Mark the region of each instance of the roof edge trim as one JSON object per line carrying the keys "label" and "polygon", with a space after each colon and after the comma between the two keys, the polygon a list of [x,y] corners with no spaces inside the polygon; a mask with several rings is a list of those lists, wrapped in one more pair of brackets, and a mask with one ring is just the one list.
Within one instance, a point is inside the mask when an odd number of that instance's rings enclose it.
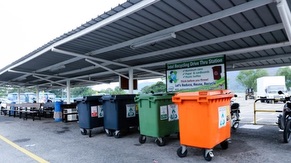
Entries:
{"label": "roof edge trim", "polygon": [[107,18],[81,31],[67,37],[49,46],[33,55],[29,57],[24,60],[17,63],[8,67],[0,72],[0,75],[9,70],[33,59],[41,55],[45,52],[48,51],[53,48],[69,41],[77,38],[93,31],[104,26],[113,22],[129,15],[140,10],[157,2],[161,0],[144,0],[140,2],[123,10],[118,13]]}

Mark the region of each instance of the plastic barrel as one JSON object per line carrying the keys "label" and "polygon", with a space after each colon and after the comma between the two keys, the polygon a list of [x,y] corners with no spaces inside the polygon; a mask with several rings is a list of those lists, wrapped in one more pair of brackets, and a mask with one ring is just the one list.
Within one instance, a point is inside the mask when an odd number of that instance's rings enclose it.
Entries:
{"label": "plastic barrel", "polygon": [[54,118],[56,122],[58,122],[62,121],[62,111],[61,106],[62,102],[55,102],[54,109]]}
{"label": "plastic barrel", "polygon": [[[15,107],[13,106],[15,105],[11,106],[9,111],[9,115],[14,115]],[[16,102],[11,102],[11,104],[16,104]]]}

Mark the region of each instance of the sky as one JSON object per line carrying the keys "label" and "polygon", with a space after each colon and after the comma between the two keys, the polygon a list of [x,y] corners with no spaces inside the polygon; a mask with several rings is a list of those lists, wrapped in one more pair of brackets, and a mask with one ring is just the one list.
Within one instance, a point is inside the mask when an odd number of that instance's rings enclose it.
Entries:
{"label": "sky", "polygon": [[0,19],[1,23],[0,30],[0,52],[1,60],[0,69],[38,48],[59,36],[72,30],[75,29],[93,18],[95,18],[105,12],[110,10],[118,5],[126,1],[127,0],[53,0],[0,0]]}
{"label": "sky", "polygon": [[[14,61],[26,55],[52,40],[80,26],[93,18],[95,18],[105,12],[110,10],[120,4],[124,3],[127,0],[0,0],[0,19],[1,23],[0,30],[0,69],[10,64]],[[99,85],[94,87],[95,90],[100,90],[106,88],[114,88],[120,85],[117,83]],[[159,81],[160,79],[155,80],[145,81],[139,81],[139,83],[144,82],[150,82],[148,83]]]}

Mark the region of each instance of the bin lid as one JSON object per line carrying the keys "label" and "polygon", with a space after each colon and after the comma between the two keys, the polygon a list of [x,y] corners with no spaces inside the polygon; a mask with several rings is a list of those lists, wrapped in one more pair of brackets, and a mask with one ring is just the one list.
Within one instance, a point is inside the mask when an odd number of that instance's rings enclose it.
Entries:
{"label": "bin lid", "polygon": [[103,96],[100,95],[96,96],[85,96],[82,98],[80,98],[76,99],[77,104],[79,102],[96,101],[100,101],[102,97]]}
{"label": "bin lid", "polygon": [[166,94],[141,94],[136,96],[135,98],[135,102],[138,102],[140,100],[148,100],[154,102],[152,101],[159,100],[172,99],[172,98],[174,94],[168,94],[164,93]]}
{"label": "bin lid", "polygon": [[183,100],[197,100],[199,102],[207,102],[208,100],[222,98],[229,98],[229,99],[233,97],[235,95],[233,94],[232,94],[230,90],[204,90],[206,91],[191,92],[177,93],[176,95],[172,97],[172,101],[175,102],[181,102]]}
{"label": "bin lid", "polygon": [[104,95],[102,96],[102,100],[120,100],[127,99],[125,100],[131,99],[135,99],[133,98],[137,95],[135,94],[125,94],[121,95]]}

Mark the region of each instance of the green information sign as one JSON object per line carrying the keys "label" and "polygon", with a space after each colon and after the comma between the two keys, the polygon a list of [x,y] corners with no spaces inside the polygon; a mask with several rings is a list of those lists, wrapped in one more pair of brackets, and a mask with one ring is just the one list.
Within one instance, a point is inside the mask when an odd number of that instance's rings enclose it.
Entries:
{"label": "green information sign", "polygon": [[166,67],[167,68],[166,75],[167,92],[179,92],[192,91],[207,90],[226,89],[226,84],[225,60],[225,56],[217,57],[203,59],[184,62],[175,63],[167,64]]}

